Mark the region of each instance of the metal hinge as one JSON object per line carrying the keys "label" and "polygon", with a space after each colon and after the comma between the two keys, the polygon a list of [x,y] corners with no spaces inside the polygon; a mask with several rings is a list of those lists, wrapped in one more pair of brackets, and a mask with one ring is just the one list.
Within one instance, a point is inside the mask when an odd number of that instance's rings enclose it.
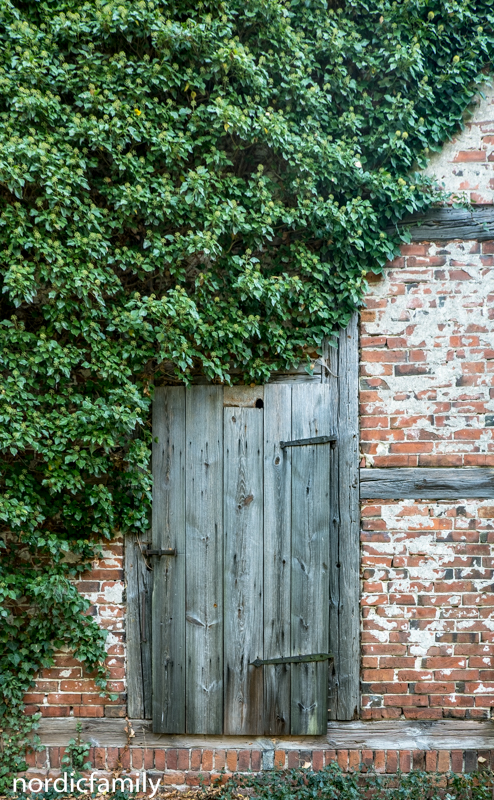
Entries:
{"label": "metal hinge", "polygon": [[144,548],[142,552],[147,556],[176,556],[177,552],[176,548],[170,549],[160,549]]}
{"label": "metal hinge", "polygon": [[332,447],[336,442],[338,437],[334,436],[323,436],[300,439],[289,441],[281,441],[280,445],[282,449],[288,447],[305,445],[331,443]]}
{"label": "metal hinge", "polygon": [[275,658],[263,660],[258,658],[251,662],[250,665],[257,667],[264,665],[270,665],[294,663],[300,663],[317,662],[334,659],[334,655],[326,653],[317,653],[319,654],[314,654]]}

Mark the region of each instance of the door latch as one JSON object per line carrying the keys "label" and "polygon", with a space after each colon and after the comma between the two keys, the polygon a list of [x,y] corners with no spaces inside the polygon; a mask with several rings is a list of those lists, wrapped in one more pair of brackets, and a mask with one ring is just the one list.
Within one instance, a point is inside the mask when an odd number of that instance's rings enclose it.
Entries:
{"label": "door latch", "polygon": [[142,551],[145,556],[159,556],[157,557],[166,556],[176,556],[177,552],[176,548],[166,549],[153,549],[147,547]]}
{"label": "door latch", "polygon": [[256,667],[263,665],[272,665],[294,663],[303,663],[318,662],[327,660],[331,660],[335,657],[331,654],[325,653],[316,653],[318,654],[313,654],[274,658],[270,659],[261,659],[257,658],[253,661],[249,664]]}

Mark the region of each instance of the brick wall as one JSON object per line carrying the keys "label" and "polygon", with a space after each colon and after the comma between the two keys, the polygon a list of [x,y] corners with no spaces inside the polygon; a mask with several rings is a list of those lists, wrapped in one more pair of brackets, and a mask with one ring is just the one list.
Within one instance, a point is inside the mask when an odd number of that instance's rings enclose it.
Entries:
{"label": "brick wall", "polygon": [[406,718],[411,719],[438,719],[446,717],[476,719],[489,717],[494,700],[494,655],[493,581],[494,507],[487,501],[469,501],[459,504],[447,502],[379,501],[362,506],[363,625],[362,638],[362,719]]}
{"label": "brick wall", "polygon": [[[173,787],[184,789],[226,781],[232,773],[278,769],[309,768],[317,771],[335,761],[344,772],[360,769],[363,773],[372,768],[379,773],[395,774],[398,769],[405,773],[415,769],[442,773],[494,769],[494,750],[412,750],[332,749],[322,746],[316,749],[276,749],[261,750],[254,748],[235,749],[209,748],[122,748],[100,747],[92,748],[89,754],[90,760],[101,777],[105,774],[113,776],[130,774],[135,779],[139,771],[146,770],[153,781],[161,778],[161,790]],[[29,756],[30,768],[27,774],[28,778],[58,778],[64,748],[50,747],[41,753]]]}
{"label": "brick wall", "polygon": [[[494,656],[493,580],[494,508],[491,501],[459,500],[455,502],[369,501],[362,507],[362,715],[363,719],[407,718],[411,719],[488,718],[494,701]],[[403,247],[402,256],[387,268],[383,278],[374,278],[361,319],[361,441],[362,467],[407,467],[494,466],[494,296],[493,243],[455,242],[446,245],[416,244]]]}
{"label": "brick wall", "polygon": [[384,277],[375,279],[366,298],[366,309],[361,312],[361,447],[364,465],[380,467],[430,466],[494,466],[494,243],[454,242],[441,246],[434,244],[413,244],[402,247],[403,255],[387,268]]}
{"label": "brick wall", "polygon": [[123,542],[119,539],[104,545],[102,558],[94,562],[92,570],[84,575],[77,584],[80,592],[88,597],[92,604],[90,612],[97,620],[100,626],[110,632],[106,641],[108,655],[107,662],[110,673],[110,687],[112,692],[118,693],[118,699],[112,702],[106,697],[100,697],[98,688],[84,670],[80,662],[74,659],[69,652],[56,653],[55,665],[51,668],[42,670],[34,688],[25,698],[28,714],[39,712],[45,717],[125,717],[125,656],[124,633],[125,606],[123,600],[124,581],[123,568]]}
{"label": "brick wall", "polygon": [[484,90],[485,98],[478,96],[472,114],[463,131],[458,134],[437,153],[433,155],[425,173],[438,179],[439,183],[448,191],[464,196],[472,203],[492,204],[493,200],[494,180],[494,87],[485,85]]}

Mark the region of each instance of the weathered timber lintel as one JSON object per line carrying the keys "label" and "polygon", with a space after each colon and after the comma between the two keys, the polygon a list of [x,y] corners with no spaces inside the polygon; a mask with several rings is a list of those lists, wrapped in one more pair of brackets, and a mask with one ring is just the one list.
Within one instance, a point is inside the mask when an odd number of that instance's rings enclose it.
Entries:
{"label": "weathered timber lintel", "polygon": [[98,747],[124,747],[128,742],[131,747],[190,748],[247,749],[272,750],[280,747],[287,750],[296,749],[311,749],[430,750],[485,750],[494,749],[494,724],[489,721],[447,720],[431,721],[417,721],[397,720],[369,722],[329,722],[327,735],[316,737],[288,737],[202,736],[153,734],[151,720],[131,720],[130,725],[135,735],[128,741],[125,729],[128,723],[125,719],[43,718],[40,724],[39,733],[43,746],[65,746],[76,733],[76,725],[79,720],[82,725],[82,739]]}
{"label": "weathered timber lintel", "polygon": [[[424,214],[417,214],[411,215],[398,223],[397,229],[410,228],[412,241],[450,241],[455,239],[485,241],[494,239],[494,205],[478,205],[471,210],[460,208],[445,207],[431,208]],[[390,226],[387,231],[391,233],[396,229]]]}
{"label": "weathered timber lintel", "polygon": [[486,468],[389,468],[387,469],[360,469],[360,495],[362,499],[409,499],[459,500],[468,498],[485,499],[494,499],[494,469]]}

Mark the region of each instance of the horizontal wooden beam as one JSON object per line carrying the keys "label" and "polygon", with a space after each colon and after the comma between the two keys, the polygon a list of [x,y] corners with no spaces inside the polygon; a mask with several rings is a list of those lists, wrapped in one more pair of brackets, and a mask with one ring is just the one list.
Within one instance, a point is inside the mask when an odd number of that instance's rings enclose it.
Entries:
{"label": "horizontal wooden beam", "polygon": [[330,723],[328,730],[328,746],[334,749],[407,750],[470,750],[492,749],[494,745],[494,729],[491,722],[456,720],[423,721],[391,720],[390,721],[335,723]]}
{"label": "horizontal wooden beam", "polygon": [[167,735],[153,733],[151,720],[131,720],[129,727],[135,735],[128,738],[126,730],[128,723],[125,719],[43,718],[40,724],[39,733],[43,746],[66,746],[71,738],[76,735],[76,725],[79,720],[82,725],[82,739],[98,747],[113,747],[164,748],[198,748],[274,750],[279,748],[288,750],[307,749],[431,750],[485,750],[494,749],[494,727],[490,721],[444,720],[434,721],[416,721],[398,720],[367,722],[329,722],[327,735],[316,737],[284,737],[276,738],[264,737]]}
{"label": "horizontal wooden beam", "polygon": [[[494,205],[479,205],[470,210],[461,208],[443,207],[429,209],[425,214],[415,214],[408,217],[398,223],[398,229],[410,228],[412,241],[450,241],[455,239],[485,241],[494,239]],[[387,230],[391,233],[395,229],[391,227]]]}
{"label": "horizontal wooden beam", "polygon": [[494,469],[484,468],[389,468],[385,469],[360,469],[360,495],[362,499],[404,499],[411,498],[418,499],[459,500],[468,498],[487,499],[494,499]]}

